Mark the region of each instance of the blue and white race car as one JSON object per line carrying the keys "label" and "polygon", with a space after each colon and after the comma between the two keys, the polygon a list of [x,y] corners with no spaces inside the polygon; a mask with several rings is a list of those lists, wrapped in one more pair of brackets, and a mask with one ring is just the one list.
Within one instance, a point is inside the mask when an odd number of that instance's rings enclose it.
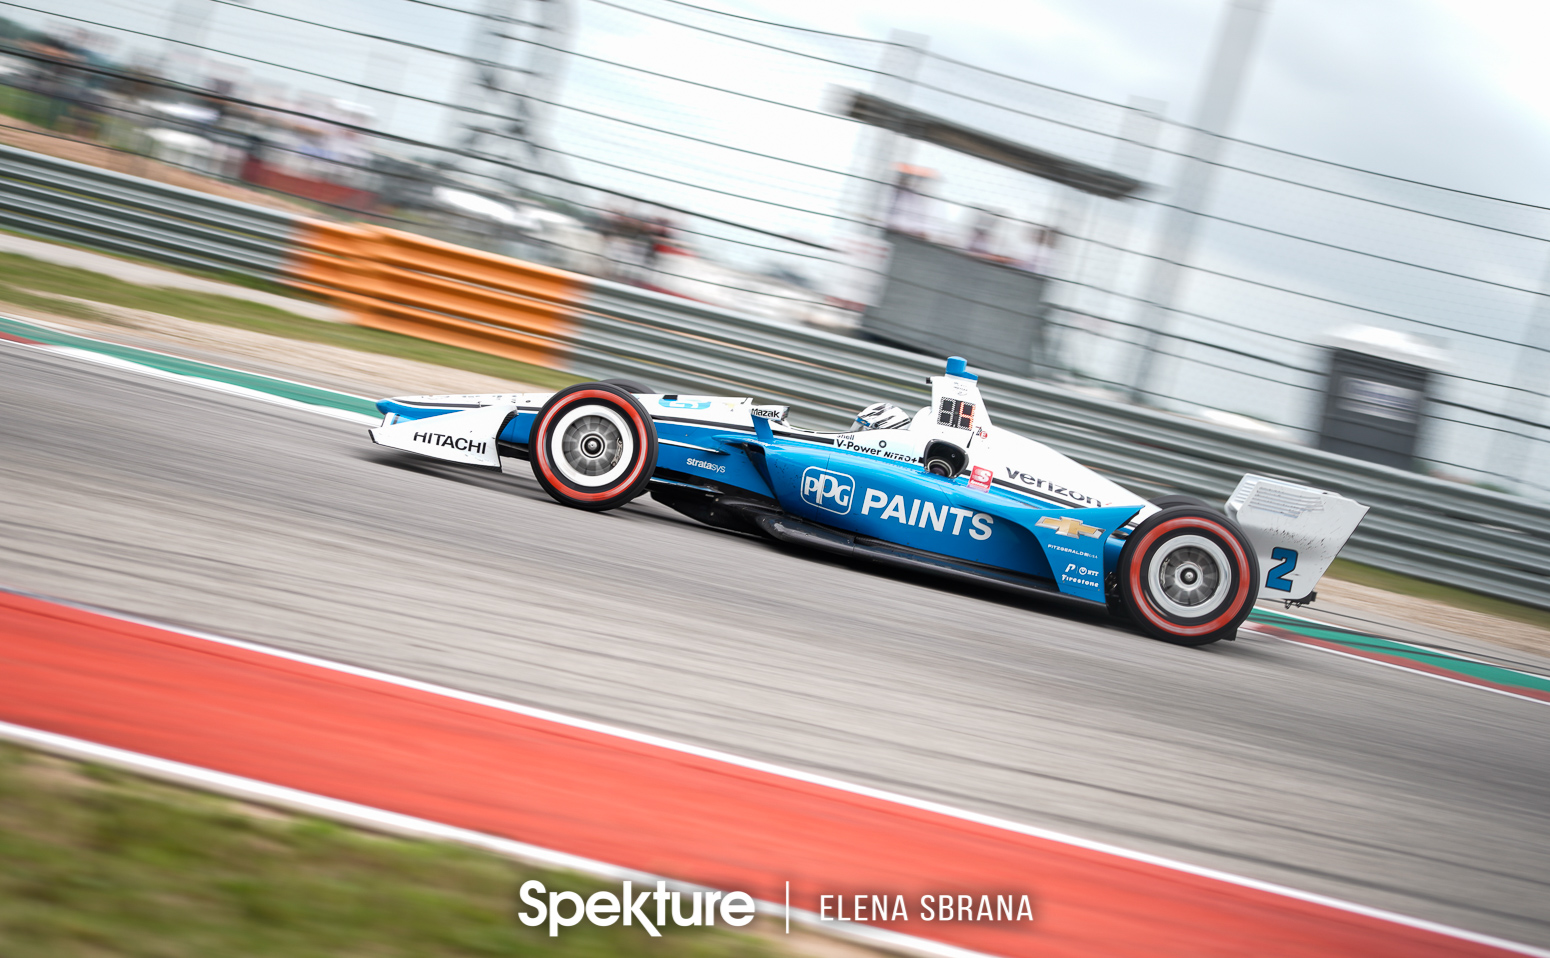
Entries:
{"label": "blue and white race car", "polygon": [[561,504],[589,510],[614,509],[649,491],[655,500],[701,522],[852,556],[1104,605],[1158,639],[1190,646],[1231,638],[1259,598],[1304,602],[1368,509],[1340,495],[1274,479],[1245,475],[1221,513],[1189,497],[1171,496],[1150,502],[1041,443],[994,427],[965,361],[954,357],[931,382],[931,403],[913,414],[881,402],[865,408],[844,432],[815,432],[788,424],[786,407],[755,405],[751,399],[662,394],[622,381],[575,385],[555,393],[418,397],[381,400],[384,423],[369,430],[375,443],[437,459],[500,469],[502,456],[528,459],[539,484]]}

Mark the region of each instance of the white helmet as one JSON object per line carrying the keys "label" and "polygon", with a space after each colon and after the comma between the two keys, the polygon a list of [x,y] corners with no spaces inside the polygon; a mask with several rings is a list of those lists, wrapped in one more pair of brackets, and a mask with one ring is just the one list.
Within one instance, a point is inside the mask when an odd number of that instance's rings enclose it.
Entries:
{"label": "white helmet", "polygon": [[880,429],[894,429],[908,426],[913,418],[901,408],[890,403],[878,402],[868,406],[858,413],[852,427],[852,431],[860,431]]}

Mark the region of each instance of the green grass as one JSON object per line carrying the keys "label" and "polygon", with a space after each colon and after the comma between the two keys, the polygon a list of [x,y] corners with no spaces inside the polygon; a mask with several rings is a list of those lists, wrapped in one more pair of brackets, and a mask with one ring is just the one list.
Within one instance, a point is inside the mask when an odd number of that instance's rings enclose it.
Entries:
{"label": "green grass", "polygon": [[65,296],[280,336],[424,362],[488,375],[555,390],[580,380],[576,376],[555,370],[389,332],[351,325],[314,320],[264,304],[222,295],[135,284],[91,271],[48,262],[17,254],[0,254],[0,302],[89,319],[107,319],[88,305],[52,297]]}
{"label": "green grass", "polygon": [[517,921],[519,886],[531,877],[585,896],[604,885],[577,876],[534,869],[464,847],[371,835],[319,819],[257,812],[232,801],[0,744],[0,954],[12,958],[86,958],[103,955],[169,958],[224,956],[306,958],[554,955],[587,958],[622,955],[758,958],[775,953],[767,941],[748,931],[672,927],[653,940],[636,927],[596,927],[585,921],[550,939],[547,927],[529,928]]}
{"label": "green grass", "polygon": [[1399,573],[1342,559],[1336,559],[1326,574],[1329,577],[1405,595],[1437,601],[1460,608],[1527,623],[1545,629],[1550,629],[1550,611],[1454,587],[1434,583]]}
{"label": "green grass", "polygon": [[0,233],[45,242],[50,245],[68,248],[165,271],[241,286],[307,302],[321,302],[319,298],[276,281],[231,270],[203,269],[161,261],[121,251],[107,251],[100,248],[72,242],[52,236],[47,236],[0,227]]}

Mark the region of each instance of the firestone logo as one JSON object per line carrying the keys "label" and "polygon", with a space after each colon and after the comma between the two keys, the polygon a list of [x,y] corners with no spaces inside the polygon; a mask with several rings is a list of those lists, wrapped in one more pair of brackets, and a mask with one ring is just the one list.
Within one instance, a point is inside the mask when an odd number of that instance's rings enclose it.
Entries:
{"label": "firestone logo", "polygon": [[842,515],[850,513],[856,483],[852,476],[816,467],[808,467],[803,473],[801,491],[803,501],[826,511]]}

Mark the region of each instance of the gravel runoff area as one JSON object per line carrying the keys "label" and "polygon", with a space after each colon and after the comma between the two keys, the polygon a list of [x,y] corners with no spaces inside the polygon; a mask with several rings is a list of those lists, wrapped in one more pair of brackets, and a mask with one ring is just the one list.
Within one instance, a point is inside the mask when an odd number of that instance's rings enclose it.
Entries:
{"label": "gravel runoff area", "polygon": [[1317,588],[1318,600],[1304,611],[1308,615],[1334,624],[1408,641],[1447,645],[1460,652],[1488,654],[1503,647],[1550,657],[1550,630],[1529,623],[1462,608],[1432,599],[1403,595],[1357,583],[1325,577]]}

